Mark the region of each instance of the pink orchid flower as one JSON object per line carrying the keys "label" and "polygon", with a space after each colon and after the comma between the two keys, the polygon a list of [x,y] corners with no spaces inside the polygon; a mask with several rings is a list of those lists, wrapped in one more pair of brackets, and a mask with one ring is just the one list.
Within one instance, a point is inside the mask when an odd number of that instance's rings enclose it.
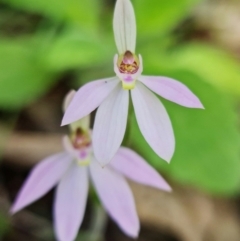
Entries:
{"label": "pink orchid flower", "polygon": [[[125,178],[126,177],[136,182],[170,192],[170,187],[162,177],[136,153],[128,148],[122,147],[118,150],[110,165],[102,168],[95,159],[92,151],[91,136],[91,132],[89,129],[89,115],[79,121],[74,123],[70,127],[72,135],[63,137],[63,144],[65,151],[48,157],[35,166],[19,193],[16,200],[12,206],[11,213],[15,213],[40,198],[56,185],[57,186],[54,204],[54,225],[56,236],[59,241],[73,241],[76,237],[84,216],[89,186],[89,180],[91,180],[102,203],[107,212],[111,217],[127,235],[134,237],[138,237],[139,227],[139,221],[135,206],[134,198],[129,186]],[[72,98],[67,98],[67,102],[71,99]]]}
{"label": "pink orchid flower", "polygon": [[129,102],[129,91],[131,94],[134,109],[139,127],[145,139],[158,156],[169,162],[173,155],[175,147],[175,139],[170,119],[164,107],[160,101],[151,91],[170,101],[189,108],[203,108],[203,106],[198,98],[183,84],[171,78],[158,76],[142,76],[143,66],[141,55],[137,56],[135,53],[136,35],[136,27],[134,11],[130,0],[117,0],[114,13],[113,26],[116,44],[119,54],[114,56],[114,69],[116,77],[98,80],[88,83],[79,89],[73,100],[70,104],[63,118],[62,125],[68,124],[82,118],[90,113],[99,106],[97,112],[93,130],[93,147],[96,158],[102,166],[106,165],[113,157],[119,148],[122,142],[126,128]]}

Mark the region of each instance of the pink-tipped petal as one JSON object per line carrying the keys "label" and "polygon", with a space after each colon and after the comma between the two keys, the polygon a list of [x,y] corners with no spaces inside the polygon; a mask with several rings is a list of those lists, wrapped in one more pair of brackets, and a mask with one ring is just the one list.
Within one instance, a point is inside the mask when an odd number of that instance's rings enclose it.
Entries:
{"label": "pink-tipped petal", "polygon": [[159,173],[146,162],[142,157],[132,150],[128,148],[124,147],[121,147],[116,154],[112,160],[110,164],[110,166],[114,168],[114,170],[115,170],[121,173],[128,178],[136,182],[163,190],[167,191],[171,191],[171,188],[165,180],[161,177]]}
{"label": "pink-tipped petal", "polygon": [[89,114],[101,104],[103,100],[107,97],[117,84],[119,81],[117,77],[111,77],[113,78],[109,78],[90,82],[81,87],[74,96],[65,113],[62,121],[62,125],[66,125],[76,121],[80,119]]}
{"label": "pink-tipped petal", "polygon": [[94,124],[92,141],[93,143],[93,147],[94,153],[96,158],[102,166],[106,165],[110,161],[117,151],[120,146],[123,139],[126,128],[128,111],[129,99],[129,94],[127,90],[122,90],[120,83],[109,96],[110,97],[106,98],[97,111]]}
{"label": "pink-tipped petal", "polygon": [[144,76],[142,76],[138,78],[141,82],[154,92],[161,96],[162,97],[168,100],[183,106],[190,108],[204,108],[202,104],[196,95],[191,92],[185,85],[180,82],[170,78],[166,77]]}
{"label": "pink-tipped petal", "polygon": [[90,166],[90,171],[93,182],[100,199],[104,207],[113,220],[114,220],[126,234],[132,237],[137,237],[139,232],[139,227],[140,225],[135,206],[133,195],[126,181],[122,176],[122,175],[107,167],[101,168],[97,162],[93,160]]}
{"label": "pink-tipped petal", "polygon": [[134,10],[130,0],[117,0],[114,13],[113,23],[113,27],[116,45],[118,50],[119,54],[123,54],[128,50],[132,52],[133,53],[135,52],[136,38],[136,24]]}
{"label": "pink-tipped petal", "polygon": [[85,211],[88,192],[89,181],[88,180],[88,172],[87,167],[83,167],[73,163],[66,174],[61,180],[57,188],[56,193],[54,207],[54,219],[55,231],[59,241],[74,241],[76,237],[84,216]]}
{"label": "pink-tipped petal", "polygon": [[26,206],[30,204],[41,197],[57,184],[61,178],[67,170],[71,163],[72,162],[71,157],[68,153],[59,153],[46,158],[38,164],[34,168],[27,179],[22,188],[18,196],[11,209],[11,214],[15,213]]}
{"label": "pink-tipped petal", "polygon": [[167,113],[164,107],[158,98],[140,82],[137,82],[135,89],[131,91],[134,108],[138,124],[141,132],[148,143],[151,147],[156,153],[158,155],[162,158],[168,162],[170,162],[174,152],[175,146],[175,140],[171,122]]}

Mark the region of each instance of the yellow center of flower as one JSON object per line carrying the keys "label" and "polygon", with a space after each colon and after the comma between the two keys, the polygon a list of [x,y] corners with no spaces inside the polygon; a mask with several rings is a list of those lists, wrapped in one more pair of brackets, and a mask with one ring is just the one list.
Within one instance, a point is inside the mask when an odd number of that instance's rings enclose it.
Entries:
{"label": "yellow center of flower", "polygon": [[123,89],[130,90],[134,88],[136,80],[134,74],[136,74],[139,69],[139,61],[136,55],[134,54],[130,51],[126,51],[124,54],[119,56],[117,63],[118,68],[120,73],[122,77],[121,79],[122,81],[122,85]]}
{"label": "yellow center of flower", "polygon": [[90,163],[90,159],[89,158],[83,161],[78,161],[78,165],[81,166],[88,166]]}
{"label": "yellow center of flower", "polygon": [[122,56],[120,56],[121,62],[120,61],[119,71],[122,73],[128,74],[132,74],[136,73],[139,68],[138,61],[137,57],[129,51],[126,51],[124,55]]}

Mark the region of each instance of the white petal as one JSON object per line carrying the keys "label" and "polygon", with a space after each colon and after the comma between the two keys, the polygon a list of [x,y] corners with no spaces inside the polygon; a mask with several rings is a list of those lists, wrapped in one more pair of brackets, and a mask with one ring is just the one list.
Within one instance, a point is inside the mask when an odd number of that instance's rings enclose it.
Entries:
{"label": "white petal", "polygon": [[67,109],[65,113],[62,121],[62,125],[66,125],[76,121],[80,119],[89,114],[101,104],[104,99],[108,96],[117,84],[119,81],[119,79],[115,77],[111,77],[113,78],[109,78],[90,82],[86,84],[77,91]]}
{"label": "white petal", "polygon": [[123,139],[126,128],[128,112],[129,98],[129,92],[121,88],[120,82],[119,84],[110,95],[106,98],[97,111],[94,124],[92,142],[93,140],[93,147],[94,153],[96,158],[102,166],[106,165],[112,158],[117,151],[120,146]]}
{"label": "white petal", "polygon": [[70,90],[66,95],[63,102],[63,111],[64,113],[71,102],[76,93],[76,91],[74,90]]}
{"label": "white petal", "polygon": [[168,162],[170,161],[174,152],[175,146],[175,142],[174,135],[170,119],[164,107],[158,98],[140,82],[137,82],[135,89],[131,90],[134,108],[138,124],[141,131],[144,137],[153,150],[162,158]]}
{"label": "white petal", "polygon": [[90,171],[93,182],[100,199],[103,205],[108,213],[111,217],[120,227],[126,234],[132,237],[137,237],[138,235],[140,225],[136,210],[133,196],[128,184],[124,178],[118,173],[111,169],[107,166],[102,169],[96,161],[93,161],[90,166]]}
{"label": "white petal", "polygon": [[[88,131],[90,126],[90,115],[88,115],[76,121],[71,123],[70,126],[71,132],[73,132],[73,133],[79,128],[81,128],[83,130]],[[64,101],[63,102],[63,112],[65,112],[67,108],[73,99],[76,93],[76,91],[74,90],[70,90],[65,97]]]}
{"label": "white petal", "polygon": [[171,188],[167,183],[156,170],[149,165],[142,157],[132,150],[128,148],[124,147],[121,147],[116,154],[112,160],[110,164],[110,166],[114,168],[114,170],[115,170],[121,173],[128,178],[134,181],[142,184],[147,185],[160,189],[160,190],[171,191]]}
{"label": "white petal", "polygon": [[21,209],[35,201],[41,197],[57,184],[68,168],[72,162],[71,156],[67,153],[59,153],[46,158],[34,167],[26,181],[23,186],[16,200],[11,209],[11,213],[15,213]]}
{"label": "white petal", "polygon": [[167,77],[155,76],[142,76],[137,79],[140,81],[150,89],[162,97],[173,102],[186,107],[193,108],[204,108],[202,104],[196,95],[191,92],[185,85],[178,81]]}
{"label": "white petal", "polygon": [[85,211],[88,192],[88,171],[86,167],[81,167],[74,163],[73,164],[61,181],[57,188],[56,193],[54,207],[54,217],[55,231],[59,241],[73,241],[76,237],[84,216]]}
{"label": "white petal", "polygon": [[116,45],[118,50],[119,54],[123,54],[128,50],[132,52],[133,53],[135,52],[136,36],[136,24],[134,10],[130,0],[117,0],[114,13],[113,26]]}

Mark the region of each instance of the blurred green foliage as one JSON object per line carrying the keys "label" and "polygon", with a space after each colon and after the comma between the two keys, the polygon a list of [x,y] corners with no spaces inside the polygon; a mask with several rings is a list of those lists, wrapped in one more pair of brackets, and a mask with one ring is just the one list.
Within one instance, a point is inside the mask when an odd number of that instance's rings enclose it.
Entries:
{"label": "blurred green foliage", "polygon": [[239,95],[240,93],[240,83],[239,79],[240,73],[239,62],[236,61],[236,59],[225,52],[218,49],[214,47],[201,44],[189,44],[178,49],[172,56],[172,63],[175,68],[181,68],[195,73],[204,80],[224,90],[234,94]]}
{"label": "blurred green foliage", "polygon": [[46,57],[46,61],[47,61],[50,68],[59,71],[77,68],[81,67],[82,68],[87,67],[92,65],[92,59],[98,63],[103,61],[103,56],[106,56],[107,49],[105,45],[98,40],[94,34],[91,34],[81,31],[78,32],[77,28],[72,30],[69,30],[60,35],[58,38],[56,38],[52,44],[51,48],[49,48],[49,52]]}
{"label": "blurred green foliage", "polygon": [[169,33],[182,19],[188,15],[192,7],[197,3],[202,0],[179,0],[181,1],[173,0],[151,0],[151,2],[146,0],[133,0],[136,14],[139,35],[143,36],[146,38],[153,36],[161,35]]}
{"label": "blurred green foliage", "polygon": [[72,24],[77,24],[77,25],[87,29],[96,28],[97,23],[99,15],[98,11],[100,7],[100,1],[92,0],[85,1],[73,0],[49,0],[51,1],[45,0],[3,0],[3,2],[12,6],[31,13],[36,13],[44,15],[49,17],[55,20],[55,21]]}
{"label": "blurred green foliage", "polygon": [[[202,110],[194,110],[181,107],[163,100],[171,118],[175,132],[177,145],[174,157],[170,165],[166,164],[156,156],[142,137],[138,129],[134,115],[130,121],[130,133],[128,142],[154,166],[171,177],[178,182],[190,184],[213,194],[230,195],[237,193],[240,189],[240,167],[239,150],[240,138],[237,126],[237,115],[235,105],[232,101],[231,95],[238,99],[240,95],[240,63],[228,53],[208,44],[182,42],[177,39],[173,31],[183,20],[187,18],[191,10],[201,0],[133,0],[137,19],[138,31],[137,51],[143,55],[144,73],[154,75],[165,75],[176,78],[184,83],[200,97],[206,109]],[[92,78],[97,79],[105,76],[114,75],[112,63],[115,52],[113,34],[110,25],[112,21],[113,7],[107,1],[101,0],[34,0],[2,0],[2,10],[19,11],[27,16],[38,15],[34,30],[12,37],[2,31],[0,33],[0,96],[0,107],[4,109],[9,108],[19,110],[49,90],[58,79],[61,74],[67,71],[73,71],[77,80],[73,83],[84,83]],[[4,21],[0,21],[2,25]]]}
{"label": "blurred green foliage", "polygon": [[23,106],[27,104],[38,96],[48,90],[48,89],[54,80],[51,73],[47,68],[46,63],[42,62],[40,58],[39,52],[37,50],[38,46],[28,39],[24,39],[17,41],[10,41],[3,38],[0,42],[0,56],[5,56],[0,59],[0,107],[7,109],[18,108]]}

